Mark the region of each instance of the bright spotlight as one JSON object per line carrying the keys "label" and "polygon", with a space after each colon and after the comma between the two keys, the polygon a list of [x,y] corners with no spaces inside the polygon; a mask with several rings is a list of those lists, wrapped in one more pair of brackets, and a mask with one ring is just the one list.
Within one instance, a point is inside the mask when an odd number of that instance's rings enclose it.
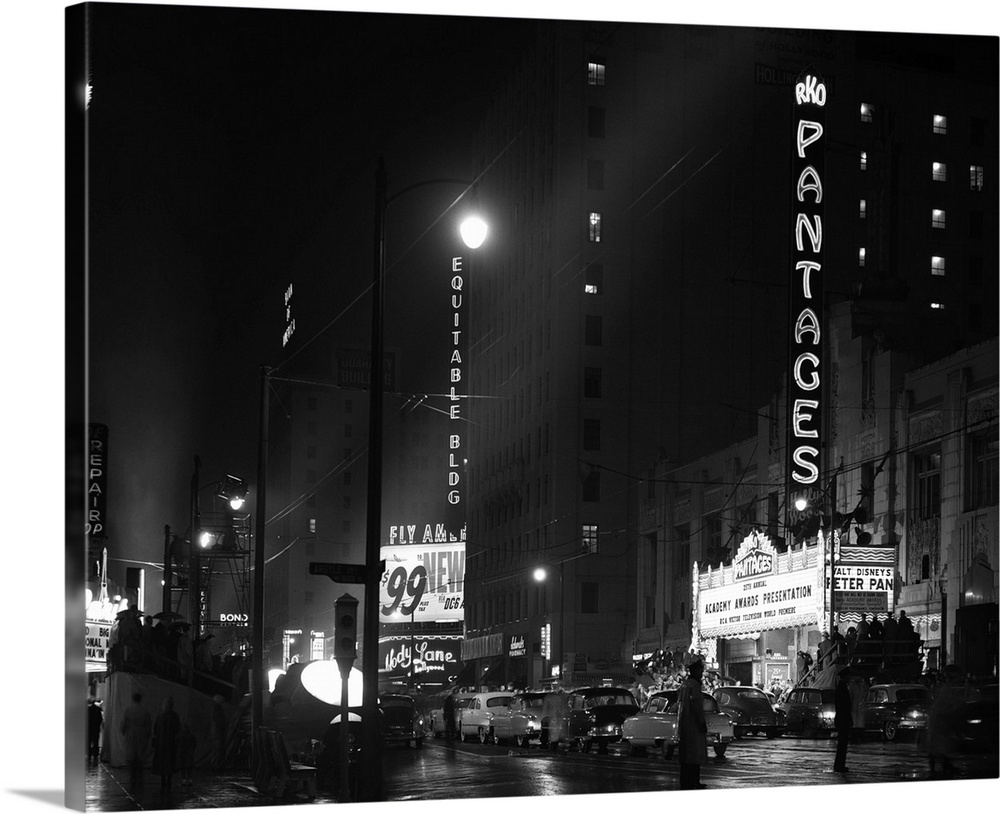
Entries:
{"label": "bright spotlight", "polygon": [[480,247],[486,239],[488,230],[488,226],[482,219],[477,216],[470,216],[464,220],[460,226],[460,232],[464,243],[471,249],[476,249]]}

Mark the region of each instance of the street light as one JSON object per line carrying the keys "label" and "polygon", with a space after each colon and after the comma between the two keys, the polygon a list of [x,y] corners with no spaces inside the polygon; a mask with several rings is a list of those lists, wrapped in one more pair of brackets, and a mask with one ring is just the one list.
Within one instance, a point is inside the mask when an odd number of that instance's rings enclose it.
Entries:
{"label": "street light", "polygon": [[[386,246],[386,213],[388,204],[411,190],[428,185],[445,183],[469,185],[467,181],[456,179],[432,179],[409,186],[388,197],[384,159],[379,158],[375,181],[376,202],[373,256],[371,362],[370,370],[368,463],[364,617],[365,621],[362,669],[364,684],[362,707],[362,754],[369,756],[361,765],[361,798],[364,802],[377,800],[381,783],[381,755],[377,723],[379,591],[382,570],[381,543],[382,450],[384,335],[383,323]],[[469,218],[460,230],[463,240],[470,249],[478,248],[486,238],[485,224],[477,217],[478,225]]]}
{"label": "street light", "polygon": [[533,577],[537,582],[542,583],[546,581],[548,574],[548,569],[552,568],[556,570],[559,576],[559,634],[558,639],[559,643],[558,652],[559,678],[562,682],[564,678],[563,672],[564,656],[563,650],[565,621],[564,608],[564,589],[563,570],[562,563],[555,563],[536,567],[533,573]]}

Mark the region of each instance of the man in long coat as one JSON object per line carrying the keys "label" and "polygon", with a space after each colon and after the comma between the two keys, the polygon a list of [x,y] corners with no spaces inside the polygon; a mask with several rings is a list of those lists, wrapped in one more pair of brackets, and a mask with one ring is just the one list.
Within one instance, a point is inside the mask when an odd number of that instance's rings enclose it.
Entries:
{"label": "man in long coat", "polygon": [[143,779],[143,774],[152,732],[152,719],[150,714],[142,705],[142,697],[140,693],[134,693],[132,697],[133,702],[124,712],[120,730],[124,737],[126,758],[130,772],[130,791],[134,793],[140,791]]}
{"label": "man in long coat", "polygon": [[835,713],[834,723],[837,734],[837,743],[834,772],[845,773],[849,771],[846,765],[847,749],[853,722],[852,717],[852,701],[847,680],[850,671],[846,668],[838,674],[834,697]]}
{"label": "man in long coat", "polygon": [[705,717],[701,681],[704,670],[704,663],[700,660],[692,661],[688,668],[688,677],[682,685],[678,697],[678,722],[679,744],[678,757],[680,765],[680,789],[702,789],[707,787],[700,782],[700,766],[707,762],[707,725]]}

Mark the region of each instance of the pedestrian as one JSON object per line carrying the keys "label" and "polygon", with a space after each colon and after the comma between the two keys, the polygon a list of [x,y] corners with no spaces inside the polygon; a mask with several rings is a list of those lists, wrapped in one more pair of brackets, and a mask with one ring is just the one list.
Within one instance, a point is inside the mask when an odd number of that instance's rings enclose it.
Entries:
{"label": "pedestrian", "polygon": [[869,627],[869,634],[870,638],[881,642],[883,638],[883,625],[879,620],[877,614],[873,614],[872,620]]}
{"label": "pedestrian", "polygon": [[177,764],[178,737],[180,733],[181,725],[179,716],[174,710],[173,697],[168,696],[163,699],[161,710],[157,716],[153,728],[153,771],[161,777],[160,786],[161,793],[167,795],[171,793],[172,780]]}
{"label": "pedestrian", "polygon": [[898,625],[892,613],[888,613],[883,623],[884,657],[884,662],[887,667],[896,661],[896,656],[899,651],[898,632]]}
{"label": "pedestrian", "polygon": [[220,695],[214,695],[213,700],[210,731],[213,748],[213,765],[216,770],[221,770],[225,768],[228,737],[228,718],[223,704],[224,698]]}
{"label": "pedestrian", "polygon": [[867,620],[867,614],[863,611],[860,616],[860,620],[857,627],[858,640],[864,640],[869,638],[870,634],[870,626]]}
{"label": "pedestrian", "polygon": [[838,675],[834,698],[835,714],[834,723],[837,734],[837,742],[835,762],[833,771],[839,773],[845,773],[849,771],[846,762],[848,743],[853,723],[851,695],[847,681],[849,674],[849,668],[844,668]]}
{"label": "pedestrian", "polygon": [[143,774],[152,732],[152,717],[142,704],[142,695],[137,692],[132,695],[132,703],[124,712],[120,731],[124,738],[126,759],[129,769],[129,786],[132,793],[138,793],[141,789],[143,781]]}
{"label": "pedestrian", "polygon": [[177,739],[177,767],[180,772],[182,786],[189,786],[193,784],[192,774],[197,744],[197,738],[188,721],[184,721]]}
{"label": "pedestrian", "polygon": [[455,694],[453,690],[445,698],[443,708],[443,715],[445,727],[446,740],[454,740],[456,728],[455,725]]}
{"label": "pedestrian", "polygon": [[704,670],[704,663],[699,659],[690,663],[688,667],[688,678],[681,687],[678,696],[678,725],[679,741],[678,758],[680,766],[680,789],[704,789],[707,785],[700,783],[700,766],[707,762],[707,725],[705,717],[702,686],[701,681]]}
{"label": "pedestrian", "polygon": [[94,697],[89,697],[88,702],[88,760],[99,761],[100,754],[99,751],[100,735],[103,722],[103,713],[101,707]]}

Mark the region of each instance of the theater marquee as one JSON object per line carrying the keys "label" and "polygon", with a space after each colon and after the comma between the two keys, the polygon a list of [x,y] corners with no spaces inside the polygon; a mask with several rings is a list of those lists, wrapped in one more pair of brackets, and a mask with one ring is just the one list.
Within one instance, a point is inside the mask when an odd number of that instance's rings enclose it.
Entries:
{"label": "theater marquee", "polygon": [[766,535],[754,532],[743,540],[732,564],[700,575],[695,598],[700,636],[704,638],[731,638],[751,635],[767,630],[816,624],[822,612],[822,576],[818,570],[815,555],[809,557],[805,551],[777,553]]}

